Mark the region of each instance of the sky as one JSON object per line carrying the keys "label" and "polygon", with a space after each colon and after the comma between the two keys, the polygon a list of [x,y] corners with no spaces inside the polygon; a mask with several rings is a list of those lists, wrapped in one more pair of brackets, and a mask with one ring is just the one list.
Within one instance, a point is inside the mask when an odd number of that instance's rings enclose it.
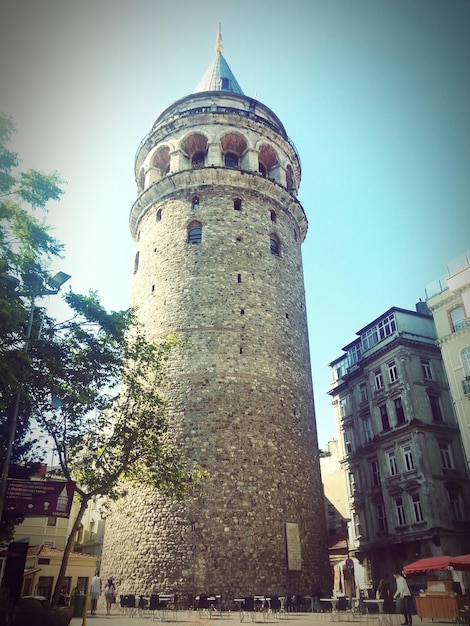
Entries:
{"label": "sky", "polygon": [[[192,92],[214,57],[217,26],[221,22],[225,58],[246,95],[262,101],[281,119],[302,160],[302,178],[299,196],[310,226],[302,248],[319,447],[338,436],[329,391],[332,378],[329,363],[342,354],[342,348],[356,338],[357,331],[393,306],[414,310],[427,285],[445,274],[447,263],[470,248],[470,2],[466,0],[247,0],[171,0],[3,0],[0,27],[0,109],[14,118],[18,130],[10,147],[20,153],[23,168],[33,167],[45,172],[57,171],[65,182],[62,201],[50,205],[47,220],[65,246],[64,258],[54,263],[51,272],[61,270],[73,275],[68,284],[77,292],[97,291],[105,307],[116,310],[128,308],[134,251],[128,225],[129,211],[136,197],[134,162],[136,150],[159,113],[168,105]],[[49,312],[64,315],[56,298],[49,298]]]}

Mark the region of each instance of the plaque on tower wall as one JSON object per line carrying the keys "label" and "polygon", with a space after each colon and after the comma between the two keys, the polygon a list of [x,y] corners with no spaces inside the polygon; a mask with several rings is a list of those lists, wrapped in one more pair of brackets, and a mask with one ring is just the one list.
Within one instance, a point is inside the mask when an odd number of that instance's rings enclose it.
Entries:
{"label": "plaque on tower wall", "polygon": [[301,551],[299,529],[298,524],[286,522],[286,537],[288,570],[293,571],[301,571]]}

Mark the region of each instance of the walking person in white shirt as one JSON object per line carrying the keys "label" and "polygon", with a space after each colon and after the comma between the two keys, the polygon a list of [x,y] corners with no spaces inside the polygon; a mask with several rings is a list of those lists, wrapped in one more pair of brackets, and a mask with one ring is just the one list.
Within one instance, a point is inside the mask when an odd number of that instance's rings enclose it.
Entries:
{"label": "walking person in white shirt", "polygon": [[102,584],[101,579],[99,575],[99,570],[96,570],[95,575],[92,579],[91,584],[90,592],[91,600],[91,615],[96,615],[97,603],[102,590]]}
{"label": "walking person in white shirt", "polygon": [[393,597],[394,599],[401,598],[403,601],[403,605],[402,610],[405,620],[402,626],[412,626],[412,596],[410,591],[406,580],[400,572],[394,572],[393,575],[396,581],[397,589]]}

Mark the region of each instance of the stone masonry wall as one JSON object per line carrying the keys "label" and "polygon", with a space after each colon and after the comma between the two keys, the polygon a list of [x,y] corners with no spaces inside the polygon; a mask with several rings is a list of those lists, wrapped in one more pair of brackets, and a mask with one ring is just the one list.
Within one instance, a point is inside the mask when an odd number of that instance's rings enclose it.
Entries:
{"label": "stone masonry wall", "polygon": [[[230,598],[253,594],[304,594],[330,590],[325,520],[314,415],[298,217],[303,210],[284,188],[257,175],[204,167],[192,172],[172,173],[172,193],[164,181],[154,186],[152,200],[140,215],[136,231],[137,265],[132,288],[132,305],[136,305],[150,335],[156,339],[167,332],[177,332],[184,341],[171,360],[167,397],[173,436],[185,454],[209,471],[201,494],[183,503],[170,502],[144,488],[133,491],[126,500],[117,503],[107,522],[102,573],[119,579],[121,593],[175,592],[181,597],[214,592]],[[300,572],[287,570],[285,523],[299,524],[302,564]],[[187,244],[188,227],[196,221],[202,226],[202,243]],[[270,238],[274,235],[280,243],[280,256],[270,253]],[[241,210],[234,210],[234,199],[241,199]],[[200,199],[197,210],[191,205],[194,195]],[[160,198],[158,188],[167,190]]]}

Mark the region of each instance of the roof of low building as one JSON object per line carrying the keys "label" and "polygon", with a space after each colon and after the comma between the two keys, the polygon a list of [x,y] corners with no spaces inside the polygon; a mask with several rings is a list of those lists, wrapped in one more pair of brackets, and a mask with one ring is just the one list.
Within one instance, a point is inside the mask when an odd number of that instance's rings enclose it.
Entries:
{"label": "roof of low building", "polygon": [[[30,546],[28,549],[28,558],[34,557],[49,558],[62,558],[64,550],[56,548],[47,545],[41,544],[43,545]],[[85,558],[88,559],[91,558],[98,558],[93,555],[75,552],[71,552],[69,556],[70,559],[81,559]]]}

